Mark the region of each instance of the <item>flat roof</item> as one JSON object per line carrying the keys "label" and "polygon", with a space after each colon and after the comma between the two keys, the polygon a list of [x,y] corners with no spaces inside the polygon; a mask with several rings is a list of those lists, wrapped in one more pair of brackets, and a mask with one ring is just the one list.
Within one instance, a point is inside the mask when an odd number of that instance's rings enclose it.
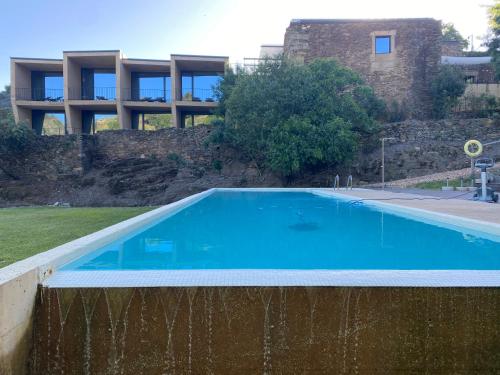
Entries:
{"label": "flat roof", "polygon": [[374,19],[367,18],[365,19],[292,19],[290,24],[323,24],[346,23],[369,22],[384,22],[407,21],[414,22],[421,21],[438,21],[433,18],[384,18],[380,19],[372,18]]}
{"label": "flat roof", "polygon": [[63,50],[63,53],[99,53],[116,52],[120,52],[120,50]]}
{"label": "flat roof", "polygon": [[156,59],[136,58],[122,58],[122,60],[138,61],[153,62],[170,62],[171,60],[160,59]]}
{"label": "flat roof", "polygon": [[205,58],[219,58],[228,59],[229,57],[230,56],[225,56],[207,55],[199,55],[181,54],[171,54],[171,56],[182,57],[188,57]]}
{"label": "flat roof", "polygon": [[492,57],[490,56],[474,56],[476,57],[470,56],[441,56],[441,63],[449,65],[474,65],[487,64],[491,63]]}
{"label": "flat roof", "polygon": [[46,58],[42,58],[24,57],[10,57],[11,60],[29,60],[46,61],[54,61],[61,62],[64,60],[62,59]]}

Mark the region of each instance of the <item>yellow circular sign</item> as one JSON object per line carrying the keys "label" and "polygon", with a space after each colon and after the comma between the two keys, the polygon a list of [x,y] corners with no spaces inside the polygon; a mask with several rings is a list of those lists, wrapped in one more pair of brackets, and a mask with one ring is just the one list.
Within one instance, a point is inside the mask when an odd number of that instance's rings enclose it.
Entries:
{"label": "yellow circular sign", "polygon": [[465,143],[464,148],[466,155],[472,158],[476,157],[481,155],[483,151],[483,145],[477,140],[470,140]]}

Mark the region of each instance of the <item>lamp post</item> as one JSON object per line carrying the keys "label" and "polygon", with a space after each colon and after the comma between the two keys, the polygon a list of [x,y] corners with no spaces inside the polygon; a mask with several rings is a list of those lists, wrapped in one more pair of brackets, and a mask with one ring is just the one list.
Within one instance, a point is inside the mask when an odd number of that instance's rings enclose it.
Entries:
{"label": "lamp post", "polygon": [[392,137],[383,137],[382,139],[381,137],[382,147],[382,161],[381,165],[382,179],[382,190],[386,189],[385,188],[385,141],[389,140],[393,140],[396,138]]}

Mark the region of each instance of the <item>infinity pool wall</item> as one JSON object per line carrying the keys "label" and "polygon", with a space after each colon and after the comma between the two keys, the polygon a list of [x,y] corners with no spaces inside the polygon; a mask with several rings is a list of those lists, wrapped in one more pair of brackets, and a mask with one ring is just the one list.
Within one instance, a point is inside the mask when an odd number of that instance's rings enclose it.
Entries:
{"label": "infinity pool wall", "polygon": [[326,373],[331,374],[353,373],[368,374],[416,373],[447,374],[497,373],[500,369],[500,288],[461,288],[287,287],[251,288],[247,287],[77,288],[39,288],[36,307],[31,373],[36,374],[261,374],[273,373],[300,374]]}

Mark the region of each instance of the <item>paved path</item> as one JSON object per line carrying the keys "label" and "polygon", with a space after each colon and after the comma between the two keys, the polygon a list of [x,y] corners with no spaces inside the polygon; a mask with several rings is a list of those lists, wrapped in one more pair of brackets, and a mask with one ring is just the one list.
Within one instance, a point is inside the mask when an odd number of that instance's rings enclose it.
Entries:
{"label": "paved path", "polygon": [[474,191],[469,192],[461,191],[446,191],[429,189],[409,188],[389,187],[384,190],[396,193],[402,193],[413,194],[423,196],[428,196],[448,199],[473,200]]}
{"label": "paved path", "polygon": [[[416,184],[424,182],[439,181],[443,181],[447,179],[447,178],[451,180],[456,179],[463,177],[464,180],[470,178],[470,168],[465,168],[463,169],[443,172],[417,177],[398,180],[390,181],[386,182],[386,187],[395,187],[404,188],[416,185]],[[370,187],[375,187],[373,188],[381,187],[381,183],[367,185]],[[496,169],[500,168],[500,163],[496,163],[493,168]],[[476,177],[479,176],[478,170],[476,170]]]}
{"label": "paved path", "polygon": [[427,195],[428,196],[397,192],[366,189],[355,189],[349,191],[335,190],[336,193],[340,193],[360,199],[373,200],[379,200],[384,202],[401,206],[422,209],[445,214],[454,215],[466,218],[488,222],[500,225],[500,204],[480,202],[468,200],[438,197]]}

